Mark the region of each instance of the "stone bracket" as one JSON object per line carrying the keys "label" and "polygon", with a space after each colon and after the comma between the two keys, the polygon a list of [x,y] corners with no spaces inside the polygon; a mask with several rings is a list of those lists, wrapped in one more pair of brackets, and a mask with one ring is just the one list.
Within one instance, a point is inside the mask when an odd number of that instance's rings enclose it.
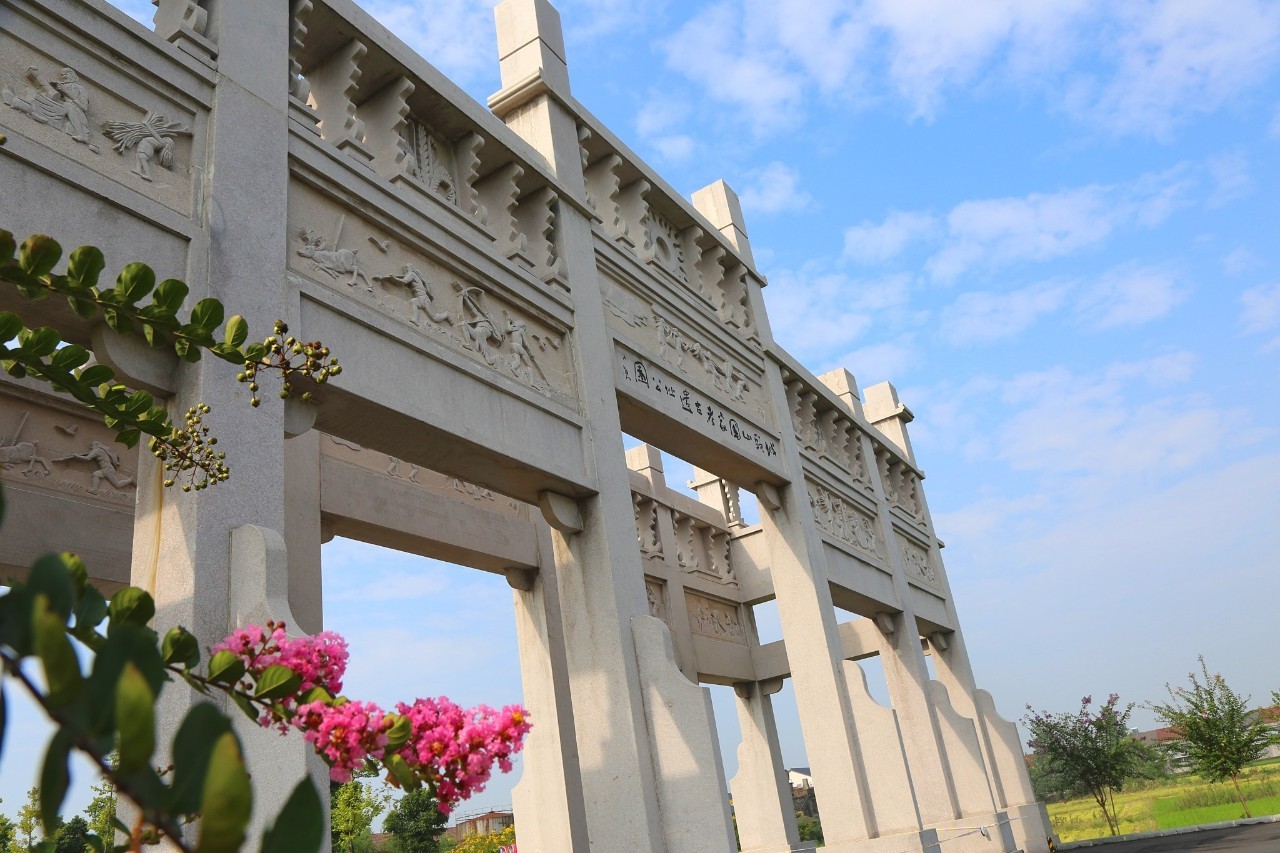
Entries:
{"label": "stone bracket", "polygon": [[288,601],[288,587],[289,573],[286,546],[282,535],[277,530],[251,525],[242,525],[231,530],[229,584],[230,628],[252,623],[261,625],[270,620],[286,623],[296,629],[297,623],[292,614]]}
{"label": "stone bracket", "polygon": [[97,361],[113,369],[119,381],[132,389],[146,391],[158,397],[170,397],[176,394],[178,357],[171,350],[151,347],[135,336],[113,333],[105,324],[96,324],[90,330],[91,348]]}
{"label": "stone bracket", "polygon": [[538,572],[535,568],[525,567],[508,567],[504,573],[508,585],[515,590],[525,592],[532,592]]}
{"label": "stone bracket", "polygon": [[579,505],[575,499],[555,492],[543,491],[538,494],[538,505],[544,518],[551,527],[562,533],[569,535],[581,532],[584,528],[584,523]]}

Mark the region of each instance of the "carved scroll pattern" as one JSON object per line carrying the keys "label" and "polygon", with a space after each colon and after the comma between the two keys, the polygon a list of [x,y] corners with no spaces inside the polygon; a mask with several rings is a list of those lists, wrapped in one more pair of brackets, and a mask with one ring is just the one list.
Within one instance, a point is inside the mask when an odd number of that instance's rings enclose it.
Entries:
{"label": "carved scroll pattern", "polygon": [[915,471],[900,458],[886,447],[875,443],[875,453],[879,475],[887,500],[923,524],[923,506],[920,496],[919,479]]}
{"label": "carved scroll pattern", "polygon": [[686,606],[691,632],[697,635],[745,645],[747,641],[739,606],[732,602],[699,594],[685,590]]}
{"label": "carved scroll pattern", "polygon": [[682,284],[689,285],[690,283],[686,268],[684,243],[679,232],[665,217],[649,209],[647,218],[646,259],[672,275]]}
{"label": "carved scroll pattern", "polygon": [[643,556],[647,559],[661,559],[663,555],[663,550],[658,528],[658,511],[657,504],[645,496],[638,493],[633,493],[633,501],[639,547]]}
{"label": "carved scroll pattern", "polygon": [[886,554],[875,519],[850,502],[822,486],[806,480],[810,502],[818,528],[832,537],[881,559],[885,558]]}
{"label": "carved scroll pattern", "polygon": [[668,606],[666,599],[666,585],[664,581],[646,576],[645,583],[649,614],[669,624]]}
{"label": "carved scroll pattern", "polygon": [[872,489],[863,453],[860,434],[854,422],[841,410],[832,405],[802,379],[784,370],[784,384],[795,433],[801,447],[819,458],[826,458],[848,473],[866,489]]}

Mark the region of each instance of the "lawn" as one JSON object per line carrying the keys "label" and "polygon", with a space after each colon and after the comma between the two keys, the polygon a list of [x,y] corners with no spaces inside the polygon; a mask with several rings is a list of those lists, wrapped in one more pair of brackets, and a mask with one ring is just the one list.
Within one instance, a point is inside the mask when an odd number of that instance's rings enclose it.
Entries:
{"label": "lawn", "polygon": [[[1212,785],[1193,773],[1170,780],[1137,786],[1115,795],[1121,834],[1167,829],[1243,818],[1243,812],[1230,781]],[[1105,819],[1093,799],[1085,798],[1047,805],[1054,830],[1064,842],[1105,836],[1109,834]],[[1274,759],[1248,767],[1241,776],[1241,785],[1253,816],[1280,814],[1280,760]]]}

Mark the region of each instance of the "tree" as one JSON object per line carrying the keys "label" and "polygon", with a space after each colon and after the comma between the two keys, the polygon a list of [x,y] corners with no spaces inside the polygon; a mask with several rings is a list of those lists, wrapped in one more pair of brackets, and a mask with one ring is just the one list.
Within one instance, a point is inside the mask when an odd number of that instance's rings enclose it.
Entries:
{"label": "tree", "polygon": [[1137,774],[1148,752],[1129,735],[1128,720],[1133,708],[1133,702],[1121,709],[1118,694],[1111,694],[1096,714],[1090,711],[1092,696],[1083,697],[1079,712],[1054,714],[1048,712],[1030,713],[1022,719],[1032,735],[1028,745],[1034,753],[1033,762],[1045,762],[1044,773],[1056,775],[1060,784],[1091,796],[1102,810],[1112,836],[1118,834],[1118,822],[1114,805],[1114,792],[1122,789],[1126,780]]}
{"label": "tree", "polygon": [[[104,840],[113,838],[115,833],[114,822],[116,818],[116,788],[109,778],[104,777],[91,789],[94,795],[86,809],[87,822],[92,833]],[[108,763],[115,764],[114,755]]]}
{"label": "tree", "polygon": [[1172,728],[1177,737],[1168,744],[1170,751],[1198,773],[1215,783],[1231,779],[1246,817],[1252,816],[1238,780],[1241,770],[1248,764],[1259,759],[1270,744],[1277,742],[1276,734],[1257,712],[1251,712],[1248,707],[1251,697],[1239,695],[1228,686],[1221,674],[1209,674],[1203,655],[1199,659],[1203,681],[1193,672],[1188,675],[1191,686],[1187,688],[1165,685],[1171,700],[1149,706],[1161,721]]}
{"label": "tree", "polygon": [[[16,842],[17,828],[12,820],[2,813],[0,813],[0,853],[7,853]],[[0,798],[1,804],[4,798]]]}
{"label": "tree", "polygon": [[369,765],[356,771],[353,778],[343,784],[331,785],[330,813],[331,823],[331,842],[333,850],[355,853],[362,835],[370,833],[373,822],[387,807],[391,798],[384,786],[366,786],[360,779],[378,776],[378,767]]}
{"label": "tree", "polygon": [[441,815],[436,807],[436,803],[426,790],[406,792],[383,822],[383,829],[394,837],[397,853],[440,853],[441,848],[439,840],[448,816]]}
{"label": "tree", "polygon": [[24,847],[29,848],[35,843],[35,834],[40,825],[41,817],[39,787],[32,787],[28,792],[26,801],[19,809],[17,826],[18,832]]}
{"label": "tree", "polygon": [[55,853],[86,853],[86,849],[89,843],[90,829],[88,824],[82,816],[76,815],[63,825],[53,836]]}
{"label": "tree", "polygon": [[799,840],[804,841],[824,841],[823,833],[820,821],[818,818],[808,816],[798,811],[796,814]]}
{"label": "tree", "polygon": [[452,853],[500,853],[501,848],[515,845],[516,841],[515,829],[514,825],[510,825],[497,832],[483,835],[472,835],[459,842],[453,849]]}

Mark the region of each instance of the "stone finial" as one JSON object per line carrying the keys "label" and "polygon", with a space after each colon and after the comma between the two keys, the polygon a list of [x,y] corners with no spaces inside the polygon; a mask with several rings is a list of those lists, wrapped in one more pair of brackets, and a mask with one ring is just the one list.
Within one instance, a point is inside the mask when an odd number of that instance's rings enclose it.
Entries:
{"label": "stone finial", "polygon": [[692,198],[695,209],[709,220],[712,225],[722,233],[746,263],[754,268],[754,261],[745,226],[745,220],[737,193],[722,180],[718,181],[693,193]]}
{"label": "stone finial", "polygon": [[562,26],[559,13],[548,0],[505,0],[494,7],[502,85],[505,89],[515,85],[534,75],[539,75],[553,89],[568,94],[569,82]]}
{"label": "stone finial", "polygon": [[864,389],[865,402],[863,406],[865,416],[869,422],[880,430],[898,449],[911,464],[915,465],[915,459],[906,427],[914,418],[913,412],[900,402],[896,388],[888,381]]}
{"label": "stone finial", "polygon": [[647,444],[643,444],[627,450],[625,454],[626,462],[629,469],[640,474],[655,487],[666,487],[663,461],[661,453],[657,448]]}
{"label": "stone finial", "polygon": [[850,409],[856,415],[863,415],[863,408],[856,380],[853,374],[845,368],[838,368],[818,377],[819,381],[838,396]]}

